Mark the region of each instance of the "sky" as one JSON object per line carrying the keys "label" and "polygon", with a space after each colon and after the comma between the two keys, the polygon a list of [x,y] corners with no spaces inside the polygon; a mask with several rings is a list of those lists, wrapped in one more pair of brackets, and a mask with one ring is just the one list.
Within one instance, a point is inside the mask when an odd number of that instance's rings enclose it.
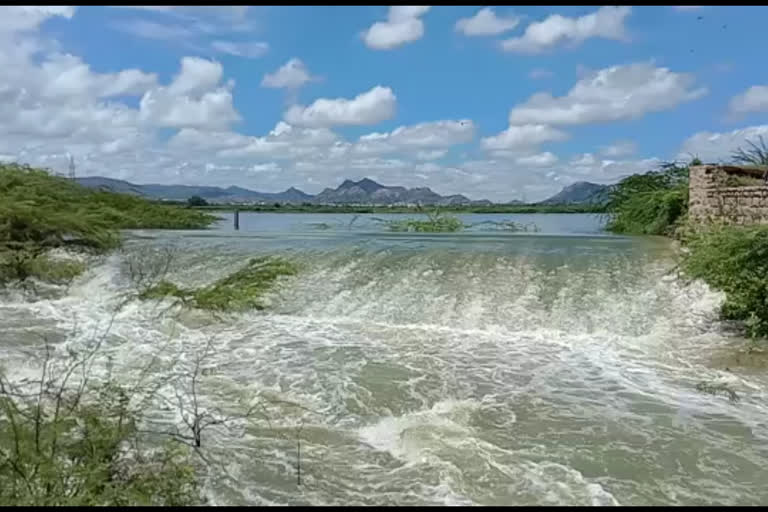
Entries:
{"label": "sky", "polygon": [[141,183],[239,186],[272,193],[293,186],[312,194],[366,176],[388,186],[429,187],[442,195],[461,193],[471,198],[498,201],[544,199],[577,180],[609,184],[629,174],[651,170],[664,161],[700,158],[708,162],[727,161],[734,150],[768,133],[768,79],[763,61],[768,39],[766,6],[531,6],[298,6],[132,7],[2,6],[0,14],[0,161],[17,161],[66,173],[71,154],[78,175],[98,175]]}

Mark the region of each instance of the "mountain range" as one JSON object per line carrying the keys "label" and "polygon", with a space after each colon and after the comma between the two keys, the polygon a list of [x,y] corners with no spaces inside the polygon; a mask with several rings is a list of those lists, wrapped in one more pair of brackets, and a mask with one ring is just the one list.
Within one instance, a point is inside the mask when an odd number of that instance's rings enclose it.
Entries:
{"label": "mountain range", "polygon": [[[427,187],[407,188],[400,186],[384,186],[366,177],[356,182],[348,179],[335,189],[327,188],[315,196],[292,187],[282,192],[273,193],[259,192],[235,186],[226,187],[179,185],[137,184],[115,179],[95,176],[76,178],[77,182],[86,187],[105,189],[160,200],[184,201],[193,196],[199,196],[211,203],[256,203],[263,202],[333,204],[369,204],[390,205],[394,204],[467,205],[489,205],[494,203],[487,200],[472,200],[463,195],[441,196]],[[578,182],[565,188],[559,193],[539,204],[570,204],[600,202],[600,196],[610,187],[586,182]],[[515,204],[521,201],[510,201],[506,204]]]}

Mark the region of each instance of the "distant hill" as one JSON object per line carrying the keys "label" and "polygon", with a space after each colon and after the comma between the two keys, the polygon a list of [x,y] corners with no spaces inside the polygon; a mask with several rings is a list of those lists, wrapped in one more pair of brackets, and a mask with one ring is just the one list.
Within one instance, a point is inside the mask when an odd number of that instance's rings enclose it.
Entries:
{"label": "distant hill", "polygon": [[408,189],[401,186],[388,186],[382,185],[368,178],[365,178],[357,182],[346,180],[336,189],[327,188],[315,197],[313,202],[320,203],[343,204],[355,203],[374,204],[393,204],[400,203],[445,205],[468,204],[484,204],[485,202],[473,201],[462,195],[441,196],[430,189],[426,187]]}
{"label": "distant hill", "polygon": [[448,205],[466,204],[481,205],[493,204],[488,200],[473,201],[462,195],[441,196],[427,187],[409,189],[399,186],[384,186],[368,178],[358,181],[346,180],[336,189],[327,188],[317,195],[311,195],[293,187],[278,193],[260,192],[234,186],[227,188],[204,186],[145,184],[141,185],[104,177],[81,177],[76,180],[86,187],[107,189],[122,193],[132,194],[154,199],[183,201],[193,196],[199,196],[212,203],[261,202],[340,204],[374,204],[383,205],[409,203],[413,204]]}
{"label": "distant hill", "polygon": [[608,185],[603,185],[581,181],[572,184],[563,188],[560,192],[538,204],[588,204],[603,203],[607,201],[608,197],[608,193],[611,187]]}

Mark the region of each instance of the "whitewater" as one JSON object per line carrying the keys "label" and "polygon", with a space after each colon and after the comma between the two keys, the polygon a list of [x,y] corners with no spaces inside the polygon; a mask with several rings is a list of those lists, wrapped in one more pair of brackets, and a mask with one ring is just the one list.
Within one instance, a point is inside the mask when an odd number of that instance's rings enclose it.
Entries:
{"label": "whitewater", "polygon": [[[16,291],[0,295],[0,357],[9,376],[19,378],[39,372],[38,340],[45,334],[61,357],[103,336],[103,354],[92,370],[130,379],[153,358],[160,362],[152,378],[168,381],[194,363],[197,354],[209,347],[199,393],[202,405],[235,412],[259,403],[262,414],[232,427],[207,430],[202,444],[209,463],[204,490],[212,505],[311,505],[754,505],[767,503],[768,375],[740,359],[744,340],[716,318],[722,295],[697,282],[688,283],[675,273],[675,246],[666,239],[609,236],[602,232],[600,218],[589,215],[465,215],[463,220],[475,226],[465,232],[442,234],[388,233],[373,216],[303,214],[240,214],[241,230],[234,232],[230,215],[207,231],[137,231],[126,233],[125,248],[97,261],[68,288],[42,290],[34,297]],[[231,273],[255,255],[278,255],[299,263],[301,272],[281,280],[267,298],[266,310],[222,315],[182,310],[169,314],[165,302],[124,300],[131,286],[127,261],[169,246],[176,252],[169,279],[184,286],[199,286]],[[738,402],[696,391],[700,381],[725,383],[739,394]],[[177,412],[157,402],[147,418],[152,426],[178,423]],[[535,222],[539,233],[508,233],[488,220]],[[300,443],[301,482],[296,478]]]}

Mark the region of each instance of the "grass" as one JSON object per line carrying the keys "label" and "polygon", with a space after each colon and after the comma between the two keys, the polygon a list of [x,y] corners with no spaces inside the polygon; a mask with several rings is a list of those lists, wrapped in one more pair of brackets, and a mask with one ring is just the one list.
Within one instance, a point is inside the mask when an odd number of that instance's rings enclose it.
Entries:
{"label": "grass", "polygon": [[266,292],[270,290],[279,277],[295,275],[298,270],[296,265],[284,259],[273,257],[252,258],[243,268],[207,286],[197,289],[184,289],[168,281],[161,281],[141,292],[139,298],[145,300],[170,297],[187,307],[220,312],[239,311],[250,309],[264,309],[265,306],[261,299]]}

